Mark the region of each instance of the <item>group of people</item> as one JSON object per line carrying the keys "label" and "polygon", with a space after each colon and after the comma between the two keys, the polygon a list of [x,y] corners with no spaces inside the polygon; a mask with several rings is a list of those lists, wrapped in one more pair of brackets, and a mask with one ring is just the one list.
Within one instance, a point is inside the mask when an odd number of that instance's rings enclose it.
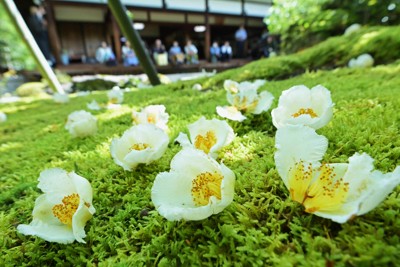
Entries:
{"label": "group of people", "polygon": [[198,57],[198,51],[197,47],[193,44],[191,40],[188,40],[183,50],[182,50],[177,41],[174,41],[168,52],[165,47],[162,43],[160,39],[157,39],[154,45],[151,50],[153,58],[156,64],[161,66],[170,63],[174,65],[185,64],[183,63],[190,64],[199,64]]}
{"label": "group of people", "polygon": [[[187,40],[186,44],[183,49],[179,45],[178,41],[174,41],[172,45],[168,51],[160,39],[156,39],[152,47],[148,49],[155,64],[161,66],[171,64],[175,65],[186,64],[199,64],[198,50],[191,40]],[[221,47],[216,40],[210,48],[210,54],[211,62],[215,63],[219,61],[223,62],[227,62],[231,60],[233,56],[233,50],[229,41],[225,41]],[[100,63],[112,66],[117,64],[115,56],[111,49],[106,42],[102,42],[101,46],[96,50],[96,60]],[[237,58],[241,58],[245,57],[245,43],[247,39],[247,33],[244,26],[240,26],[235,34]],[[122,55],[124,66],[135,66],[139,64],[139,61],[134,51],[131,47],[129,41],[126,41],[122,48]]]}

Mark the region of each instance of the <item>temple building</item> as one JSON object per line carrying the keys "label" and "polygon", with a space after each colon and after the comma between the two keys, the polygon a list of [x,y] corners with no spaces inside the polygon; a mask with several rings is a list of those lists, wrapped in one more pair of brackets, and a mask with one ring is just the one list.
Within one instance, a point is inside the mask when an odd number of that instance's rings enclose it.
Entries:
{"label": "temple building", "polygon": [[[160,39],[168,49],[175,39],[183,47],[187,39],[191,39],[198,49],[200,58],[209,59],[209,48],[212,42],[217,41],[221,45],[225,41],[230,41],[234,50],[235,39],[234,35],[240,25],[244,25],[248,35],[247,45],[261,36],[266,27],[263,21],[272,4],[272,0],[197,0],[193,1],[183,0],[122,0],[122,2],[132,14],[134,26],[139,32],[146,45],[150,48],[156,39]],[[88,61],[94,58],[96,50],[102,41],[109,43],[115,52],[117,59],[121,61],[121,49],[124,38],[113,16],[108,8],[106,0],[42,0],[46,10],[50,43],[54,54],[59,61],[61,53],[67,53],[72,62]],[[14,0],[24,18],[29,16],[29,7],[35,3],[31,1],[23,0]]]}

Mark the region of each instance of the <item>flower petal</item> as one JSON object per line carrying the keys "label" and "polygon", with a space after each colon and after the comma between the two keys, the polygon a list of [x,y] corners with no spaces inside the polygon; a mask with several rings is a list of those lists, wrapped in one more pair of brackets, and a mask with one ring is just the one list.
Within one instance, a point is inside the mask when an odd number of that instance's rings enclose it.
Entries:
{"label": "flower petal", "polygon": [[318,162],[323,158],[328,146],[328,140],[323,136],[316,133],[314,129],[301,125],[288,125],[278,129],[276,133],[276,142],[275,146],[277,150],[274,157],[277,170],[288,188],[288,176],[289,169],[295,165],[295,163],[302,161],[307,163],[311,163],[314,167],[318,167],[320,163]]}
{"label": "flower petal", "polygon": [[52,169],[47,169],[41,172],[38,180],[39,180],[38,188],[42,190],[45,193],[50,193],[62,195],[69,195],[76,192],[76,188],[71,178],[65,170],[58,168],[50,168]]}
{"label": "flower petal", "polygon": [[264,91],[265,92],[261,92],[259,96],[259,100],[257,105],[252,113],[255,114],[260,114],[265,111],[269,110],[269,109],[271,106],[274,99],[274,97],[270,92]]}
{"label": "flower petal", "polygon": [[75,237],[72,232],[70,227],[66,225],[53,225],[47,224],[37,220],[33,220],[30,225],[21,224],[23,225],[18,225],[17,230],[21,233],[25,235],[32,235],[37,236],[47,241],[51,242],[55,242],[65,244],[71,243],[75,241]]}
{"label": "flower petal", "polygon": [[222,106],[217,106],[216,109],[218,115],[224,118],[226,118],[234,121],[238,121],[240,122],[246,119],[247,117],[245,116],[233,106],[228,106],[220,107]]}

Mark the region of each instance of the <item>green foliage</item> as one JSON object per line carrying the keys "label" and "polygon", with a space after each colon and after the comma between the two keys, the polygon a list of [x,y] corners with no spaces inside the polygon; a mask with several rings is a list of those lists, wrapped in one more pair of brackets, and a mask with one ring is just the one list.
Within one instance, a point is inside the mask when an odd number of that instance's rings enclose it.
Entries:
{"label": "green foliage", "polygon": [[0,66],[6,67],[10,62],[14,69],[18,70],[25,69],[27,70],[34,69],[35,65],[34,60],[30,54],[25,44],[11,22],[6,12],[3,8],[0,8],[0,15],[1,19],[0,28],[1,35],[0,46]]}
{"label": "green foliage", "polygon": [[265,19],[271,32],[277,34],[281,34],[282,43],[282,47],[285,52],[293,52],[312,45],[325,39],[330,36],[342,34],[346,27],[354,23],[359,23],[363,25],[397,25],[400,21],[400,0],[385,0],[381,1],[371,0],[362,0],[358,1],[348,0],[320,0],[316,1],[310,0],[285,0],[281,1],[275,1],[272,7],[270,16]]}
{"label": "green foliage", "polygon": [[[316,60],[320,48],[291,57],[281,57],[255,62],[243,68],[218,74],[212,78],[215,89],[202,92],[191,89],[193,81],[167,85],[125,93],[123,107],[119,109],[91,111],[98,119],[99,131],[95,136],[74,140],[64,128],[66,118],[71,112],[86,108],[87,103],[94,100],[100,103],[107,103],[106,92],[95,92],[85,97],[72,97],[68,104],[61,105],[47,99],[27,100],[10,104],[0,104],[0,111],[7,112],[8,120],[0,125],[0,248],[0,266],[243,266],[397,266],[399,261],[400,239],[400,192],[399,187],[374,210],[343,225],[304,212],[302,207],[289,199],[289,193],[275,169],[273,156],[275,131],[269,112],[251,116],[243,123],[229,122],[237,135],[233,143],[219,153],[220,159],[236,173],[234,202],[220,213],[200,222],[168,222],[156,212],[150,197],[152,183],[157,173],[169,170],[170,161],[181,148],[173,141],[181,131],[187,131],[187,125],[200,117],[217,118],[215,106],[228,104],[221,83],[225,79],[262,79],[274,75],[288,76],[293,69],[302,68],[306,57]],[[400,61],[395,64],[366,69],[343,69],[312,71],[284,80],[267,82],[261,89],[270,91],[277,100],[282,91],[300,83],[310,87],[321,84],[330,89],[335,107],[333,120],[318,132],[329,139],[329,147],[324,162],[344,162],[356,152],[365,152],[375,158],[375,167],[384,172],[393,171],[400,160],[400,117],[399,108]],[[36,188],[39,172],[50,167],[59,167],[69,171],[73,170],[90,181],[94,192],[93,204],[97,211],[86,226],[86,244],[76,243],[65,245],[50,243],[36,237],[20,235],[16,230],[17,225],[30,222],[35,199],[42,193]],[[113,162],[109,150],[111,139],[120,135],[132,125],[131,114],[132,108],[139,109],[151,104],[164,104],[169,114],[170,142],[168,150],[160,160],[148,165],[139,166],[134,172],[127,172]],[[341,44],[340,39],[333,39],[333,45]],[[375,43],[374,37],[365,42]],[[377,27],[376,32],[386,31]],[[209,79],[203,79],[204,85]]]}

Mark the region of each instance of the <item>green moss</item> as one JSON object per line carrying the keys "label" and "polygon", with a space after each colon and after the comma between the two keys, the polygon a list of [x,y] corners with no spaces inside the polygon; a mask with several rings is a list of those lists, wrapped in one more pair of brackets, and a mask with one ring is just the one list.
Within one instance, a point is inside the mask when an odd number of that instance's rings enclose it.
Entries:
{"label": "green moss", "polygon": [[[167,85],[126,93],[123,108],[115,110],[91,111],[99,120],[99,132],[94,136],[83,139],[73,139],[64,128],[66,117],[73,111],[86,108],[86,103],[94,100],[106,104],[106,92],[97,92],[87,96],[74,98],[67,104],[61,105],[47,99],[29,100],[0,106],[0,110],[8,114],[8,120],[0,125],[0,234],[0,266],[150,266],[154,265],[165,266],[322,266],[326,265],[345,266],[397,266],[400,259],[400,212],[400,189],[396,190],[372,212],[341,225],[304,212],[302,207],[288,198],[288,192],[275,169],[273,157],[275,132],[269,113],[251,116],[243,123],[229,122],[238,135],[233,143],[220,153],[220,159],[236,173],[235,201],[221,213],[199,222],[168,222],[156,212],[150,198],[152,183],[157,173],[168,170],[171,159],[181,149],[172,140],[191,123],[203,115],[209,118],[217,117],[214,107],[227,104],[224,90],[194,91],[189,83],[180,83],[181,90],[176,90],[176,84]],[[260,90],[269,90],[277,99],[282,91],[294,85],[304,84],[310,87],[321,84],[331,90],[335,104],[334,117],[328,125],[318,131],[329,139],[329,147],[324,160],[328,162],[344,162],[356,152],[366,152],[376,159],[375,167],[385,172],[393,171],[400,160],[399,115],[400,97],[399,87],[400,81],[400,63],[367,69],[338,69],[330,71],[308,72],[290,79],[266,83]],[[76,172],[91,181],[94,192],[95,215],[86,225],[86,244],[75,243],[68,245],[50,243],[35,237],[21,235],[15,230],[18,224],[30,222],[35,199],[41,192],[36,186],[39,173],[49,167],[59,167]],[[113,162],[109,152],[109,145],[112,138],[120,135],[131,126],[131,108],[138,109],[151,104],[164,104],[170,116],[169,122],[171,143],[165,155],[158,161],[146,166],[139,166],[134,172],[127,172]],[[254,62],[241,70],[223,73],[212,79],[211,83],[227,78],[234,79],[261,78],[269,73],[268,67],[272,66],[284,72],[287,64],[301,67],[301,61],[291,61],[289,57]],[[257,72],[233,76],[245,70],[252,70],[257,65]]]}

